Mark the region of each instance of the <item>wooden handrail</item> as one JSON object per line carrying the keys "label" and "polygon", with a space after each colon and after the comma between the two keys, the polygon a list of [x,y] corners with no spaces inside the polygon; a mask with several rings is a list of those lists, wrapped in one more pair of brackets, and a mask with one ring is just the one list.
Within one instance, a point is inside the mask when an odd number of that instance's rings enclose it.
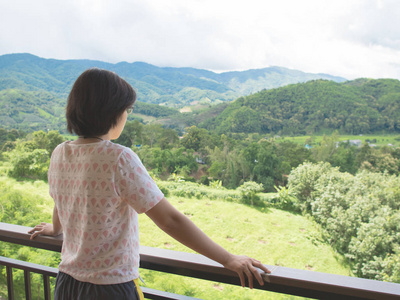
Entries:
{"label": "wooden handrail", "polygon": [[[258,289],[306,297],[321,299],[400,299],[400,284],[365,279],[290,268],[266,265],[273,271],[270,275],[263,275],[265,283],[263,287],[256,283],[254,287]],[[140,248],[141,268],[143,268],[224,283],[240,285],[240,281],[235,273],[226,269],[221,265],[201,255],[142,246]],[[0,241],[8,242],[54,251],[61,251],[62,241],[62,235],[55,237],[38,236],[35,240],[30,240],[27,232],[32,228],[23,226],[4,223],[0,223]]]}

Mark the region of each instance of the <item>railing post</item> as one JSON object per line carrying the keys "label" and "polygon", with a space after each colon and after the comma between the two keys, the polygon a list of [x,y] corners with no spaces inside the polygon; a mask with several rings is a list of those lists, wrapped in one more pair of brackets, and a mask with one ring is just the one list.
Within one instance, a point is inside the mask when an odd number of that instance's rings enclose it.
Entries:
{"label": "railing post", "polygon": [[30,300],[32,299],[31,288],[31,283],[30,272],[25,270],[24,271],[24,276],[25,290],[25,294],[26,300]]}
{"label": "railing post", "polygon": [[13,278],[13,274],[12,267],[7,266],[6,269],[7,275],[7,279],[8,295],[8,299],[10,300],[14,300],[14,295]]}
{"label": "railing post", "polygon": [[43,274],[43,280],[44,290],[44,294],[45,300],[51,300],[50,286],[50,282],[49,277],[48,275]]}

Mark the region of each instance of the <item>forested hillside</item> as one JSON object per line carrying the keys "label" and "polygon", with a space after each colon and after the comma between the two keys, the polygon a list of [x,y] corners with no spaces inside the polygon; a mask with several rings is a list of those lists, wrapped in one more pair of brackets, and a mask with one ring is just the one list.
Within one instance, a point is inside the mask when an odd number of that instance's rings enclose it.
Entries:
{"label": "forested hillside", "polygon": [[342,133],[356,134],[379,133],[396,133],[400,131],[400,81],[393,79],[360,79],[341,83],[324,80],[317,80],[304,83],[290,85],[276,89],[264,90],[255,94],[239,98],[228,106],[216,117],[203,120],[200,126],[221,133],[272,133],[286,135],[296,135],[325,133],[338,130]]}
{"label": "forested hillside", "polygon": [[3,128],[13,128],[26,131],[53,129],[64,131],[65,123],[65,101],[57,98],[52,94],[43,90],[27,91],[19,89],[8,89],[6,90],[0,90],[0,122]]}
{"label": "forested hillside", "polygon": [[[65,113],[66,99],[57,98],[52,94],[43,90],[26,91],[19,89],[7,89],[5,90],[0,90],[0,122],[2,127],[8,129],[17,129],[29,132],[37,130],[57,130],[66,134],[66,126]],[[141,114],[158,118],[164,118],[168,116],[175,115],[180,112],[176,109],[158,105],[145,103],[141,102],[137,102],[135,106],[135,114]],[[131,121],[135,116],[130,116]]]}

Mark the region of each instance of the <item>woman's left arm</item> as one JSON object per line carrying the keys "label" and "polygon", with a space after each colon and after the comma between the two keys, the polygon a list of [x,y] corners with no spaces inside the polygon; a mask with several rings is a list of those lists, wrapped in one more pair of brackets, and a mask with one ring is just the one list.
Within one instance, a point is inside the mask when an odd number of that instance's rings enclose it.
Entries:
{"label": "woman's left arm", "polygon": [[62,227],[59,219],[58,212],[56,206],[54,206],[52,219],[53,223],[47,223],[43,222],[40,224],[35,226],[35,227],[31,230],[27,232],[32,234],[33,235],[29,239],[33,239],[38,235],[56,236],[62,233]]}

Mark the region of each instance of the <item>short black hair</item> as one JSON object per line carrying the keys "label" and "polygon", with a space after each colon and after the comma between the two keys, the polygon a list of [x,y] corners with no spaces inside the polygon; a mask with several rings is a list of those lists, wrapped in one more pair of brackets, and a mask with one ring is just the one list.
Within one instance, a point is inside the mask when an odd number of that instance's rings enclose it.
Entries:
{"label": "short black hair", "polygon": [[77,79],[74,84],[68,97],[66,112],[67,126],[68,131],[84,137],[94,137],[103,135],[109,132],[109,130],[117,124],[118,120],[122,114],[127,108],[132,107],[136,99],[136,94],[133,88],[123,79],[113,72],[106,70],[96,68],[92,68],[83,72]]}

